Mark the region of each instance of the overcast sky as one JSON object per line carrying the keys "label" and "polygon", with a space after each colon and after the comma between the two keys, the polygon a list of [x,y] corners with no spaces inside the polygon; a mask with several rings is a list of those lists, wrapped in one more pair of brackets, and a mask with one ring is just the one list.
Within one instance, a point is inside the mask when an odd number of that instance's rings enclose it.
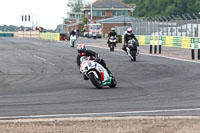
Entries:
{"label": "overcast sky", "polygon": [[[55,29],[57,25],[63,23],[63,17],[67,17],[66,12],[70,10],[67,6],[68,0],[1,0],[0,5],[1,5],[0,10],[0,25],[5,25],[3,24],[10,25],[14,25],[18,26],[22,25],[27,26],[32,26],[32,21],[30,22],[22,22],[21,17],[23,15],[29,15],[29,13],[36,23],[36,18],[38,18],[38,25],[48,29]],[[87,1],[92,1],[90,0],[84,0]],[[93,1],[95,0],[91,0]]]}

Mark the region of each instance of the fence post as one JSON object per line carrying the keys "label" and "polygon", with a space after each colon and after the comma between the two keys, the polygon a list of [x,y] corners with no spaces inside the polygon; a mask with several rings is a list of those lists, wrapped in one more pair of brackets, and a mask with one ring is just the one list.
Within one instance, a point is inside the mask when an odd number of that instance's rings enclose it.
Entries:
{"label": "fence post", "polygon": [[158,46],[157,36],[155,36],[155,43],[154,50],[154,54],[157,54],[157,44]]}
{"label": "fence post", "polygon": [[194,48],[194,38],[191,38],[191,54],[193,61],[195,58],[195,54],[194,51],[195,53]]}
{"label": "fence post", "polygon": [[200,38],[198,38],[198,61],[200,58]]}
{"label": "fence post", "polygon": [[159,54],[161,54],[162,44],[162,36],[159,36]]}
{"label": "fence post", "polygon": [[153,40],[153,36],[151,36],[150,39],[150,54],[152,54],[152,48]]}

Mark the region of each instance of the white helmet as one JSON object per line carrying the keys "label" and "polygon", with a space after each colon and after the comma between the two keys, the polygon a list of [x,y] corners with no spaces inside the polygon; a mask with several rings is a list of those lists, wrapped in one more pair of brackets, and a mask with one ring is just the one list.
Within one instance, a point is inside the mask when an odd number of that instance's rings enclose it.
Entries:
{"label": "white helmet", "polygon": [[132,27],[130,27],[127,29],[127,33],[132,33]]}
{"label": "white helmet", "polygon": [[114,33],[115,29],[115,28],[111,28],[111,29]]}

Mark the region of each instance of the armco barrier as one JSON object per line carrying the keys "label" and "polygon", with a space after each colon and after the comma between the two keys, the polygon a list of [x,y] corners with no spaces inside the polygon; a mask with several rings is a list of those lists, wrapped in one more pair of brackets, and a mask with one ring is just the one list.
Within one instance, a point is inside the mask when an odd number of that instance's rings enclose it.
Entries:
{"label": "armco barrier", "polygon": [[59,41],[60,39],[60,34],[58,33],[40,33],[40,38],[46,40],[54,40]]}

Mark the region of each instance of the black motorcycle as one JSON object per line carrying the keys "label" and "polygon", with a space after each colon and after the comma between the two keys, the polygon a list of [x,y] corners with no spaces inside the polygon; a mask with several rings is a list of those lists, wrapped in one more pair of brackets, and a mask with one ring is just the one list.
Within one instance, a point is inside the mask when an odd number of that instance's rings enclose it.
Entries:
{"label": "black motorcycle", "polygon": [[109,38],[109,45],[110,51],[114,51],[114,47],[115,47],[117,42],[116,37],[112,36]]}
{"label": "black motorcycle", "polygon": [[128,41],[128,46],[126,48],[128,56],[131,58],[131,61],[136,61],[136,56],[138,55],[139,51],[138,43],[134,40],[133,39]]}

